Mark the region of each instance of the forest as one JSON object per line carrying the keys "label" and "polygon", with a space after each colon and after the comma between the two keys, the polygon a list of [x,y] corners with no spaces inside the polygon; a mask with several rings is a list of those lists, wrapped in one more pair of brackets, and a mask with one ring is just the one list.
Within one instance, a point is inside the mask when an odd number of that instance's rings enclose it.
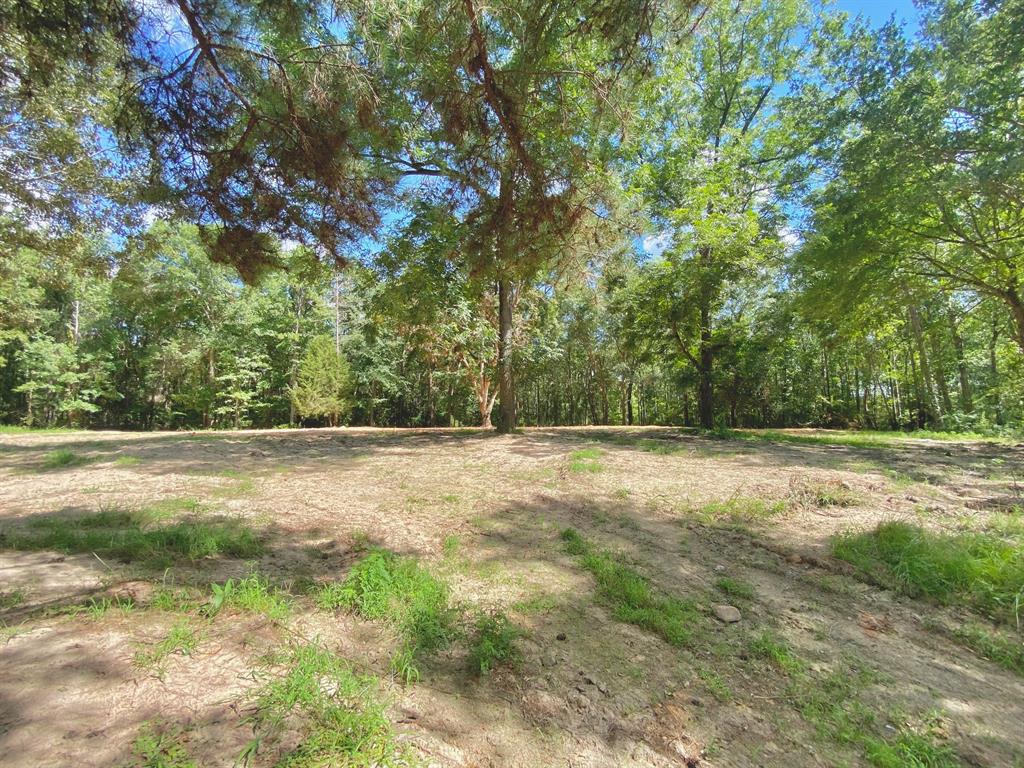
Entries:
{"label": "forest", "polygon": [[880,24],[802,0],[696,3],[686,0],[604,0],[586,8],[574,3],[274,3],[63,0],[57,3],[11,2],[0,9],[2,146],[0,172],[0,422],[31,427],[180,429],[352,424],[373,426],[682,425],[705,428],[812,426],[998,433],[1017,430],[1024,415],[1024,203],[1023,4],[932,0],[919,5],[916,24]]}

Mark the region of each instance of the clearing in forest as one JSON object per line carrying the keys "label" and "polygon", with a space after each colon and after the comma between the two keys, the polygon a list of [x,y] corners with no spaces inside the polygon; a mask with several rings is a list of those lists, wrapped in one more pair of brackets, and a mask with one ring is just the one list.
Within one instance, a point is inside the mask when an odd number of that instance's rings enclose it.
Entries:
{"label": "clearing in forest", "polygon": [[1020,485],[1024,448],[1005,443],[877,438],[819,432],[739,433],[714,438],[666,428],[531,429],[506,437],[473,430],[394,431],[361,429],[138,434],[66,432],[0,435],[0,753],[7,768],[54,766],[744,766],[749,765],[1012,766],[1024,764],[1024,653],[1019,621],[1024,610],[1024,523]]}

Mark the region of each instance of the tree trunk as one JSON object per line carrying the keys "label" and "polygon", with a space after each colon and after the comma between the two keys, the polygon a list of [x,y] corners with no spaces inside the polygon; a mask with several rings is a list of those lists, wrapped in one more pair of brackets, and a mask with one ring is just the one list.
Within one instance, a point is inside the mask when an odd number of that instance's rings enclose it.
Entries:
{"label": "tree trunk", "polygon": [[498,432],[504,434],[511,433],[516,427],[517,420],[512,352],[513,333],[512,282],[502,277],[499,281],[499,338],[498,367],[500,410],[499,415]]}
{"label": "tree trunk", "polygon": [[969,378],[969,373],[966,363],[963,339],[959,332],[954,314],[950,313],[948,317],[957,364],[960,394],[960,410],[965,413],[973,412],[972,396]]}
{"label": "tree trunk", "polygon": [[940,414],[938,402],[933,385],[933,381],[925,348],[921,320],[916,305],[910,305],[909,310],[909,315],[919,361],[920,377],[923,386],[921,390],[926,402],[925,407],[925,418],[930,421]]}
{"label": "tree trunk", "polygon": [[626,405],[626,421],[627,425],[632,426],[634,422],[633,399],[634,382],[632,377],[630,377],[627,384]]}

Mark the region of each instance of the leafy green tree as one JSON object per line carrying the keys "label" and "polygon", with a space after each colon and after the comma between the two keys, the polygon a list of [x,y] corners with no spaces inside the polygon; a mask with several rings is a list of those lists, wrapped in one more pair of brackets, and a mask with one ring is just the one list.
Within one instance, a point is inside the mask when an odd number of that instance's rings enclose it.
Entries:
{"label": "leafy green tree", "polygon": [[337,426],[339,420],[347,415],[351,408],[352,382],[348,360],[335,348],[335,340],[328,336],[319,336],[310,341],[299,368],[297,380],[291,394],[297,412],[304,418],[327,418],[330,427]]}
{"label": "leafy green tree", "polygon": [[799,2],[748,1],[714,7],[692,40],[665,53],[664,74],[653,86],[652,125],[635,183],[650,206],[654,223],[666,243],[664,254],[642,272],[647,299],[646,319],[653,331],[667,338],[697,372],[699,424],[706,429],[714,426],[714,359],[728,343],[730,319],[736,297],[729,287],[754,274],[762,278],[781,254],[779,202],[786,194],[790,161],[799,154],[779,91],[797,74],[802,63],[800,37],[807,9]]}

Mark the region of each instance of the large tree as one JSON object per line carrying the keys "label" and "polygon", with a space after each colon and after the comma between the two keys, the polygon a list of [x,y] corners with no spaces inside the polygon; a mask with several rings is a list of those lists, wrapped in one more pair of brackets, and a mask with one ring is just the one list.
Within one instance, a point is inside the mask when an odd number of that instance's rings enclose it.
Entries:
{"label": "large tree", "polygon": [[773,258],[780,254],[780,205],[791,182],[787,174],[798,152],[783,93],[802,65],[805,6],[797,0],[751,0],[719,6],[710,13],[692,40],[664,53],[663,74],[654,85],[650,130],[645,139],[635,183],[647,202],[663,253],[641,273],[647,295],[644,312],[653,332],[662,334],[697,372],[699,422],[704,429],[714,426],[714,369],[716,357],[727,341],[739,283],[757,274],[762,279]]}

